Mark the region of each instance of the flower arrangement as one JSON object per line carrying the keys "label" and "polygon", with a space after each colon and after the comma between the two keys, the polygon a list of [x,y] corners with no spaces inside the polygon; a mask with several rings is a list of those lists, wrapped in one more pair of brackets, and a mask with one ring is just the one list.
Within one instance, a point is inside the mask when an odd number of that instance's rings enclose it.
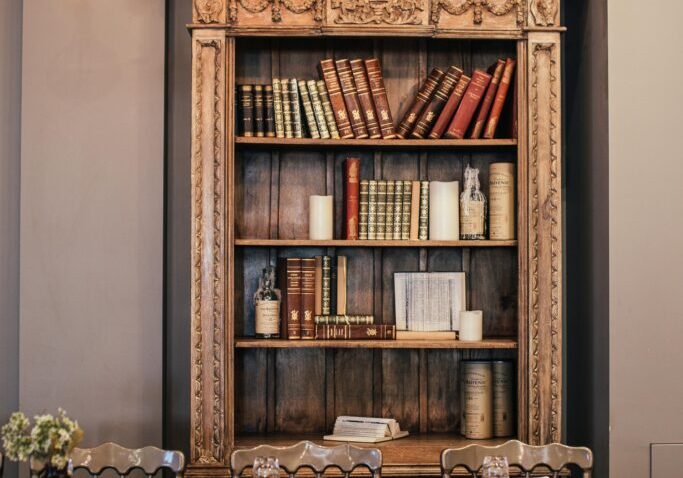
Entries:
{"label": "flower arrangement", "polygon": [[56,417],[48,414],[34,416],[35,425],[29,430],[30,422],[23,412],[16,412],[12,414],[8,422],[0,430],[6,455],[10,459],[14,461],[26,461],[30,458],[40,460],[50,467],[61,470],[67,467],[71,452],[76,447],[83,437],[83,430],[79,427],[78,422],[67,417],[65,411],[60,408]]}

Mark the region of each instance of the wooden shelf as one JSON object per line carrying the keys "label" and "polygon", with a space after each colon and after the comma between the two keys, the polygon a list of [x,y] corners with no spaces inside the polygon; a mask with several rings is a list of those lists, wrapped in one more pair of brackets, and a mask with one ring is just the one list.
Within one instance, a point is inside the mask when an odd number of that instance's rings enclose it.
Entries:
{"label": "wooden shelf", "polygon": [[515,240],[502,241],[482,240],[461,240],[455,241],[421,240],[320,240],[298,239],[235,239],[235,246],[268,247],[284,247],[288,246],[309,247],[516,247],[519,243]]}
{"label": "wooden shelf", "polygon": [[476,342],[465,342],[457,340],[331,340],[289,340],[245,338],[237,338],[234,345],[238,348],[259,348],[282,349],[317,348],[342,348],[347,349],[351,348],[368,349],[517,349],[517,341],[512,338],[494,338]]}
{"label": "wooden shelf", "polygon": [[322,139],[300,138],[283,138],[247,137],[235,137],[235,145],[256,145],[273,146],[279,148],[367,148],[380,149],[452,149],[516,147],[518,143],[516,139],[427,139],[391,139],[387,140],[381,139]]}

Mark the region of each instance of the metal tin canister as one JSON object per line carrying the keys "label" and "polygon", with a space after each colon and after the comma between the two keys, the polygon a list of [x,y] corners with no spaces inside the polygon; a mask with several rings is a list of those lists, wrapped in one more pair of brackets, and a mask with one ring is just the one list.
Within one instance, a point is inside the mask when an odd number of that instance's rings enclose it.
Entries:
{"label": "metal tin canister", "polygon": [[515,380],[514,365],[512,361],[499,360],[492,362],[493,385],[492,389],[493,411],[493,435],[496,437],[506,437],[514,435],[515,431]]}
{"label": "metal tin canister", "polygon": [[492,401],[493,371],[492,362],[488,361],[461,361],[462,393],[461,405],[464,417],[461,424],[461,432],[466,438],[475,439],[487,439],[493,437],[493,406]]}

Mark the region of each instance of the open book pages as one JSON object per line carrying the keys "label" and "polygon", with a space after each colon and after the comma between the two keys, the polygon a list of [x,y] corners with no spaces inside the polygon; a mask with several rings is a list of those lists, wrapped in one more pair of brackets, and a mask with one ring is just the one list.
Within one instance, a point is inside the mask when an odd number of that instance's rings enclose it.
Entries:
{"label": "open book pages", "polygon": [[374,443],[391,440],[407,436],[408,431],[401,431],[398,423],[395,419],[364,417],[340,416],[336,419],[333,434],[324,436],[324,440],[336,441],[355,442]]}

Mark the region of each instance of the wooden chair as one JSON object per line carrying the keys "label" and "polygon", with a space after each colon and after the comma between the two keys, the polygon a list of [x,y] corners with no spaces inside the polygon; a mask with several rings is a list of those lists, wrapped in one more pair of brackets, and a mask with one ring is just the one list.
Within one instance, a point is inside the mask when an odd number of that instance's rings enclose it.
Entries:
{"label": "wooden chair", "polygon": [[104,470],[111,469],[115,471],[122,477],[130,474],[133,470],[140,469],[150,478],[160,470],[165,469],[169,470],[175,474],[176,478],[183,478],[185,466],[185,458],[182,452],[162,450],[158,448],[150,446],[138,449],[129,449],[110,442],[90,449],[75,448],[72,453],[71,459],[74,471],[78,469],[84,469],[94,477],[98,477]]}
{"label": "wooden chair", "polygon": [[475,478],[483,463],[485,456],[506,456],[511,469],[518,468],[526,478],[530,477],[531,472],[538,468],[543,472],[549,469],[553,478],[557,478],[562,470],[566,470],[570,464],[580,468],[584,478],[590,478],[592,474],[593,458],[591,450],[584,447],[572,447],[556,443],[544,446],[531,446],[516,440],[512,440],[498,446],[471,445],[457,449],[446,449],[442,451],[440,459],[442,478],[449,478],[456,467],[464,467]]}
{"label": "wooden chair", "polygon": [[256,457],[274,457],[278,459],[281,468],[285,470],[289,477],[293,478],[300,468],[310,468],[315,474],[316,478],[321,478],[327,468],[338,468],[348,478],[353,470],[359,467],[364,467],[368,469],[374,478],[381,478],[382,457],[381,450],[374,448],[362,448],[346,444],[330,447],[321,446],[309,441],[303,441],[288,447],[279,447],[267,445],[261,445],[254,448],[234,451],[231,456],[231,476],[236,477],[241,476],[244,470],[252,466]]}

